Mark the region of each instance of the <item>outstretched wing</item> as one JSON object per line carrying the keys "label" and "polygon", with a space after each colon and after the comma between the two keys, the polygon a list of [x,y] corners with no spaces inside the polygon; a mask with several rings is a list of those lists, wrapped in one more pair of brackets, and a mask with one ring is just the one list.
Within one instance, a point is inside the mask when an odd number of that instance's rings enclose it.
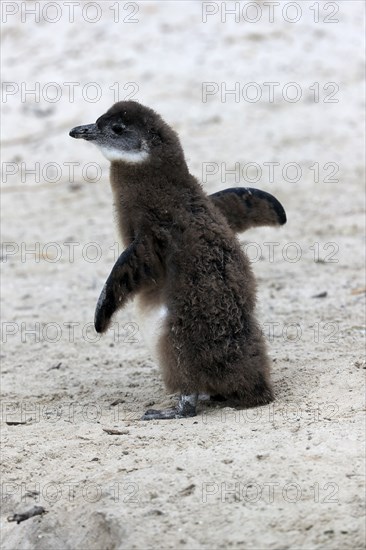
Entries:
{"label": "outstretched wing", "polygon": [[105,332],[110,324],[113,314],[119,309],[124,306],[127,300],[132,297],[139,289],[152,283],[157,275],[158,261],[153,252],[146,242],[142,239],[136,239],[118,258],[103,288],[97,303],[94,322],[95,328],[97,332]]}
{"label": "outstretched wing", "polygon": [[236,187],[226,189],[210,195],[210,199],[226,218],[231,228],[235,232],[243,232],[251,227],[262,226],[276,226],[285,224],[287,220],[285,211],[281,203],[272,194],[253,188]]}

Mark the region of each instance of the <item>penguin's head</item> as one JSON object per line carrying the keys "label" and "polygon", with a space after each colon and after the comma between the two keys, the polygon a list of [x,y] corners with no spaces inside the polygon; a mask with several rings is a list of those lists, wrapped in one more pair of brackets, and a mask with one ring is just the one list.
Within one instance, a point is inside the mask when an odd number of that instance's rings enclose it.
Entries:
{"label": "penguin's head", "polygon": [[163,151],[173,148],[182,152],[178,138],[174,131],[163,121],[159,115],[152,110],[134,101],[123,101],[115,104],[94,123],[73,128],[68,134],[72,137],[93,142],[108,160],[131,164],[136,164],[145,162],[153,156],[160,156]]}

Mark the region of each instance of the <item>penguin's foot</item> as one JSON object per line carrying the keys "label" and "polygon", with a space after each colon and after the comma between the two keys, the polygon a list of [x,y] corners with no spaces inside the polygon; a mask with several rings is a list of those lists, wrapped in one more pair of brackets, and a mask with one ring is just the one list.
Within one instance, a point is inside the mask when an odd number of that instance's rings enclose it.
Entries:
{"label": "penguin's foot", "polygon": [[146,411],[141,420],[166,419],[176,419],[196,416],[196,407],[198,399],[198,394],[191,394],[189,395],[180,395],[178,403],[176,407],[167,409],[160,410],[150,409]]}

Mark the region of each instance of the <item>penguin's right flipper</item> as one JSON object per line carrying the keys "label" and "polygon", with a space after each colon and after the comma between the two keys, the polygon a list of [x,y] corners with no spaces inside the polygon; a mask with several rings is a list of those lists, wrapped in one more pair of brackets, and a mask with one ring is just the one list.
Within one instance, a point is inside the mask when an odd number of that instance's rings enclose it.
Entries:
{"label": "penguin's right flipper", "polygon": [[236,187],[226,189],[210,195],[212,201],[225,217],[234,232],[242,232],[252,227],[261,226],[276,226],[285,224],[287,220],[285,211],[281,203],[272,195],[266,192],[253,188]]}
{"label": "penguin's right flipper", "polygon": [[94,321],[95,330],[99,333],[105,332],[109,325],[113,314],[125,304],[127,300],[133,296],[141,287],[151,282],[153,276],[153,262],[150,251],[146,245],[142,240],[136,239],[128,247],[119,257],[114,266],[103,288],[97,303]]}

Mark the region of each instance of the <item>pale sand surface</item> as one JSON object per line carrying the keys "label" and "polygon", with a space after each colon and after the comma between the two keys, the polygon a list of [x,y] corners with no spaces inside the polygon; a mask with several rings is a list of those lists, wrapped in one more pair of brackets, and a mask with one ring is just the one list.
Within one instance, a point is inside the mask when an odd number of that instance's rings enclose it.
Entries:
{"label": "pale sand surface", "polygon": [[[201,2],[140,2],[137,23],[113,22],[112,2],[102,2],[102,18],[94,24],[83,21],[75,7],[75,23],[67,22],[65,7],[60,21],[33,23],[12,15],[3,26],[2,80],[32,87],[39,81],[41,101],[15,94],[2,103],[2,160],[18,171],[2,180],[2,240],[17,250],[3,264],[2,310],[3,470],[2,533],[3,549],[128,549],[132,548],[357,549],[364,546],[364,306],[363,91],[363,1],[340,1],[337,23],[324,24],[324,2],[320,2],[322,22],[314,23],[313,2],[300,2],[303,13],[298,23],[285,23],[281,15],[269,24],[267,10],[257,23],[221,21],[219,14],[202,23]],[[196,419],[142,423],[138,419],[148,406],[168,406],[176,397],[167,395],[158,371],[136,330],[132,305],[118,314],[119,342],[115,331],[94,342],[92,324],[96,300],[114,261],[118,239],[106,162],[92,145],[68,138],[71,126],[92,122],[115,101],[111,85],[120,82],[120,100],[138,88],[134,98],[156,109],[180,134],[191,171],[201,179],[203,163],[216,163],[220,170],[203,183],[208,192],[235,185],[259,187],[276,195],[285,206],[289,222],[282,229],[256,229],[239,237],[251,256],[259,285],[258,315],[268,337],[270,325],[275,333],[269,340],[276,400],[272,406],[248,411],[202,406]],[[230,96],[222,103],[219,93],[202,103],[202,82],[226,83],[228,89],[257,81],[263,90],[263,98],[255,104]],[[222,175],[221,162],[229,169],[255,161],[263,172],[257,183]],[[30,509],[36,503],[49,513],[18,524],[7,522],[7,516]],[[297,103],[281,100],[281,90],[290,81],[300,85],[303,96]],[[64,92],[55,104],[41,97],[48,82],[57,82]],[[81,88],[95,81],[103,94],[95,103],[83,99]],[[281,173],[286,163],[299,163],[303,173],[298,182],[292,182]],[[100,182],[86,181],[81,170],[92,161],[101,167]],[[322,89],[329,81],[338,84],[337,103],[323,103],[334,88]],[[270,104],[264,82],[278,82],[275,102]],[[61,171],[58,183],[46,171],[48,163],[57,163]],[[79,82],[71,103],[64,82]],[[22,173],[40,162],[41,178]],[[71,183],[66,162],[75,162],[75,182]],[[274,182],[269,180],[268,162],[276,162]],[[320,101],[315,104],[312,84],[320,85]],[[122,435],[108,435],[102,428],[116,428]],[[333,181],[328,181],[335,166],[340,168]],[[271,259],[268,242],[277,243]],[[289,261],[296,250],[301,256],[297,262]],[[97,262],[90,261],[98,250],[103,253]],[[315,181],[315,162],[320,168],[319,181]],[[27,421],[19,425],[6,424],[14,420]],[[312,298],[325,291],[326,297]],[[36,248],[36,255],[24,251]]]}

